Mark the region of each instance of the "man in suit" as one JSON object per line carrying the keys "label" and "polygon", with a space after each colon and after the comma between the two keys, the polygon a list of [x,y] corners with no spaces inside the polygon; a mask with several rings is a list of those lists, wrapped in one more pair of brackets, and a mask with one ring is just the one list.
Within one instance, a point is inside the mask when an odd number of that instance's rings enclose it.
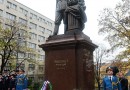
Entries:
{"label": "man in suit", "polygon": [[128,79],[125,78],[122,72],[120,72],[118,73],[119,81],[120,81],[122,90],[128,90]]}
{"label": "man in suit", "polygon": [[107,67],[106,70],[107,75],[103,78],[103,90],[122,90],[121,87],[120,83],[118,79],[118,77],[113,75],[113,68],[111,67]]}

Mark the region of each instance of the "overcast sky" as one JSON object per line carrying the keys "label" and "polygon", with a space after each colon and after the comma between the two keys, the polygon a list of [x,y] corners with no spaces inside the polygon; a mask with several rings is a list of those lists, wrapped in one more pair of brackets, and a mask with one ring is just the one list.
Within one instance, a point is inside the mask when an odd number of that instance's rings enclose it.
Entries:
{"label": "overcast sky", "polygon": [[[120,1],[121,0],[85,0],[86,10],[87,20],[85,28],[83,32],[90,37],[90,38],[94,43],[98,43],[102,42],[103,38],[100,36],[99,36],[97,32],[98,32],[98,21],[97,23],[98,16],[100,11],[104,9],[103,8],[107,7],[108,8],[114,8],[116,3]],[[55,10],[56,0],[15,0],[17,1],[34,10],[53,20],[55,19]],[[60,34],[62,34],[63,30],[63,25],[61,25],[60,28]]]}

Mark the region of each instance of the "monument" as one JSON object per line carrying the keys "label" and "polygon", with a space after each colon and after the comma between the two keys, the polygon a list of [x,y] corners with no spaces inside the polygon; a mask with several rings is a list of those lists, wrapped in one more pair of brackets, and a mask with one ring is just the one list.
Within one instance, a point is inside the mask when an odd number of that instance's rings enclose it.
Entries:
{"label": "monument", "polygon": [[[84,5],[84,1],[82,0],[57,0],[56,7],[56,15],[54,33],[52,37],[51,35],[48,39],[45,44],[39,45],[45,52],[45,80],[48,80],[52,85],[53,90],[94,90],[94,70],[93,55],[93,51],[98,47],[94,44],[92,42],[89,37],[82,32],[82,31],[84,28],[84,23],[85,23],[87,19],[84,11],[86,7]],[[64,34],[60,35],[57,35],[59,30],[59,26],[62,19],[64,23]]]}

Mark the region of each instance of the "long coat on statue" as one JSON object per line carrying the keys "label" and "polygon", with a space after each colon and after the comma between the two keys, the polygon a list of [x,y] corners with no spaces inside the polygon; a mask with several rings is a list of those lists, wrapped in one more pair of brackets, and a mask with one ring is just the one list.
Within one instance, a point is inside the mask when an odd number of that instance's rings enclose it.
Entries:
{"label": "long coat on statue", "polygon": [[112,76],[112,79],[110,80],[109,76],[107,76],[103,78],[103,90],[122,90],[121,87],[121,85],[117,76]]}

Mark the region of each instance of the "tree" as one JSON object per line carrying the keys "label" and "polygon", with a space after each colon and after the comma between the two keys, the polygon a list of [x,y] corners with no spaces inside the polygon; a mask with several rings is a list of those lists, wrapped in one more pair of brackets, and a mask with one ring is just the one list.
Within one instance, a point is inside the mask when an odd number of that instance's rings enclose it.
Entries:
{"label": "tree", "polygon": [[119,70],[125,74],[128,69],[130,65],[130,61],[125,61],[119,60],[115,60],[112,62],[112,66],[114,66],[118,67]]}
{"label": "tree", "polygon": [[101,78],[99,77],[101,77],[100,73],[101,75],[100,70],[100,69],[102,65],[102,61],[107,58],[108,52],[108,51],[105,47],[101,46],[97,48],[94,52],[95,68],[95,78],[98,86],[98,90],[100,90],[101,82]]}
{"label": "tree", "polygon": [[111,47],[111,49],[109,50],[113,51],[119,49],[121,50],[119,54],[117,54],[117,58],[122,59],[129,59],[130,57],[130,14],[129,16],[130,12],[130,0],[123,0],[123,1],[117,4],[114,10],[107,8],[106,8],[101,12],[99,20],[99,34],[105,35],[105,41],[106,39],[109,43]]}
{"label": "tree", "polygon": [[19,22],[15,21],[13,21],[9,20],[8,25],[3,25],[3,23],[1,23],[0,30],[0,49],[1,63],[1,67],[0,72],[1,74],[3,70],[7,63],[13,61],[15,58],[15,61],[18,57],[17,58],[18,52],[22,52],[24,53],[28,51],[28,52],[32,51],[31,49],[27,47],[26,42],[24,42],[28,37],[28,32],[27,32],[22,29],[26,29],[26,25],[23,24]]}

